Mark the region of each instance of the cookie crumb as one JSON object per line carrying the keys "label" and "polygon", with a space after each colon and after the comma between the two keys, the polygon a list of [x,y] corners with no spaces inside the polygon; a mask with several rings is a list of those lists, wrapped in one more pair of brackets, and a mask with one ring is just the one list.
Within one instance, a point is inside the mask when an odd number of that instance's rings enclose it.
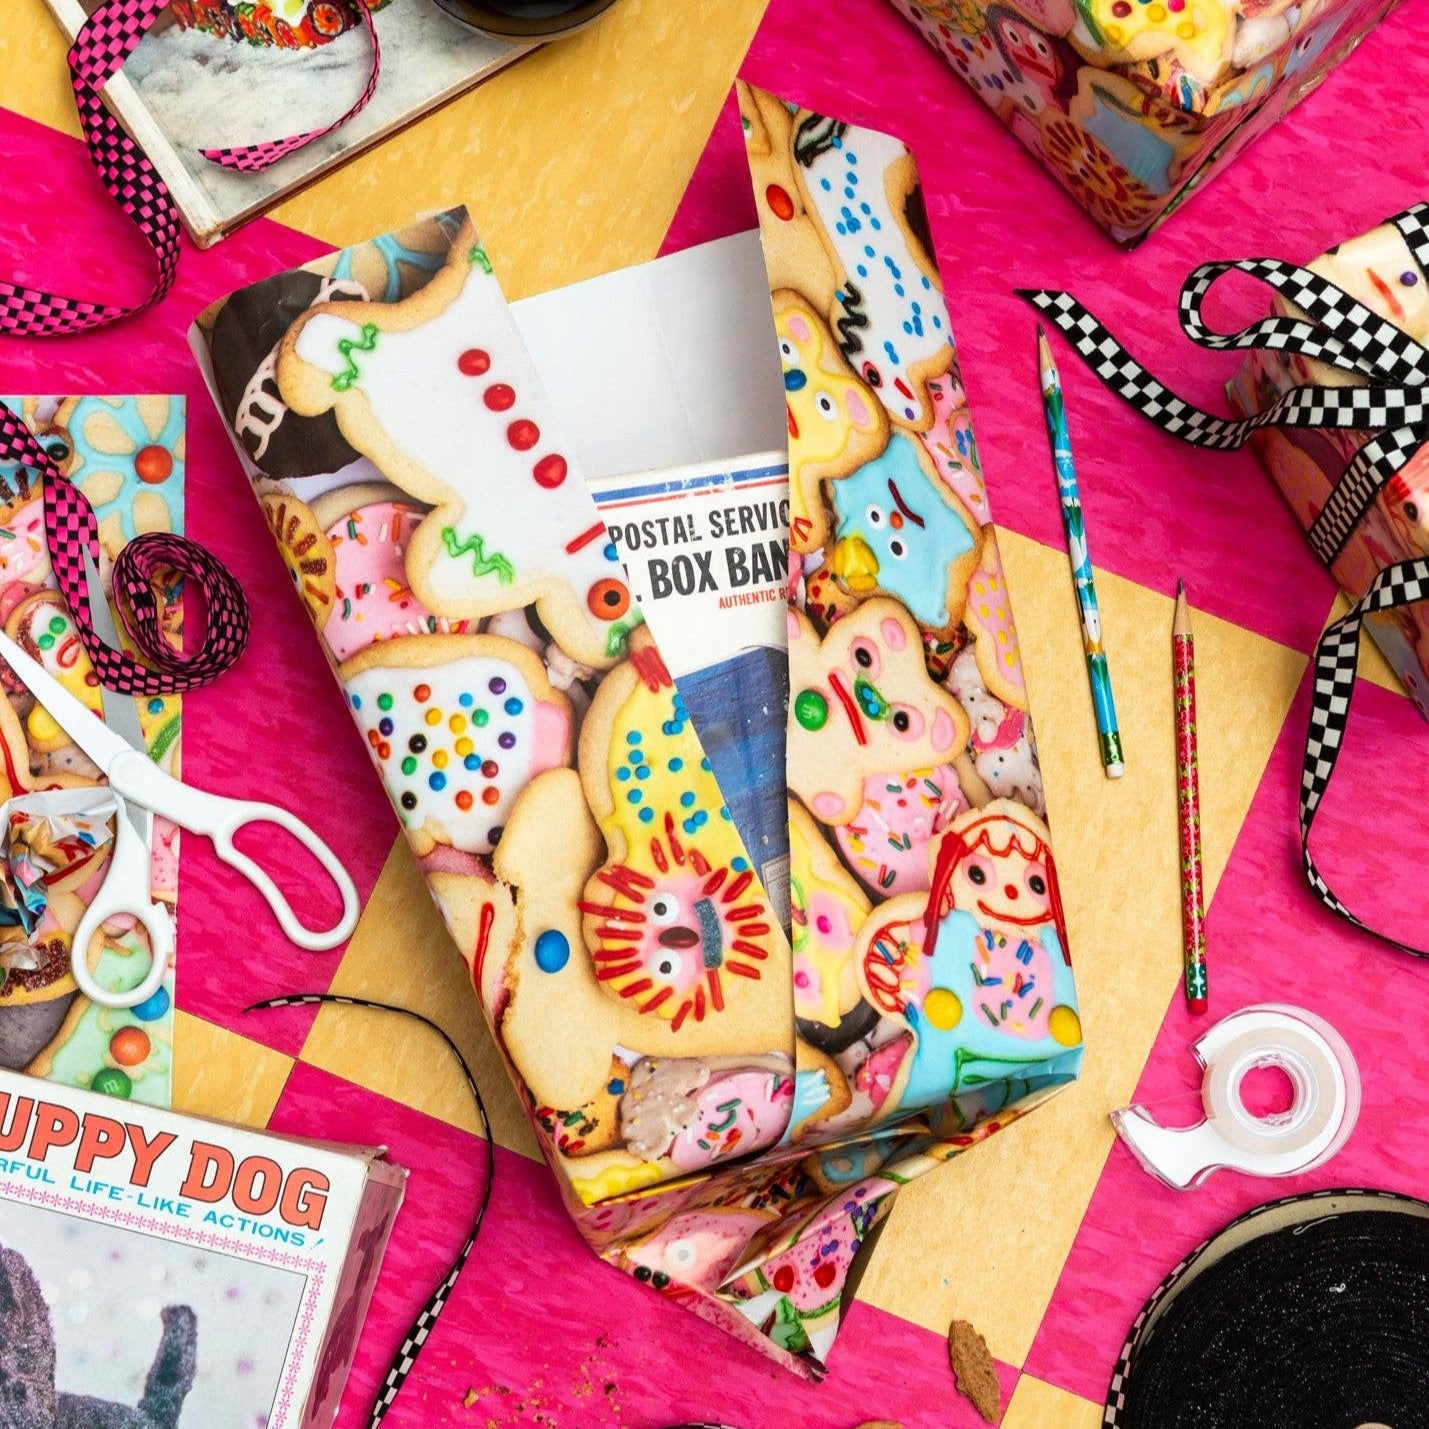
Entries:
{"label": "cookie crumb", "polygon": [[474,1388],[469,1387],[467,1390],[463,1399],[463,1407],[469,1409],[476,1403],[478,1396]]}
{"label": "cookie crumb", "polygon": [[879,1421],[870,1421],[858,1426],[858,1429],[903,1429],[902,1425],[894,1421],[881,1420]]}
{"label": "cookie crumb", "polygon": [[1001,1413],[1000,1387],[992,1357],[984,1339],[968,1321],[954,1319],[950,1325],[948,1339],[950,1361],[958,1392],[970,1401],[987,1424],[997,1424]]}

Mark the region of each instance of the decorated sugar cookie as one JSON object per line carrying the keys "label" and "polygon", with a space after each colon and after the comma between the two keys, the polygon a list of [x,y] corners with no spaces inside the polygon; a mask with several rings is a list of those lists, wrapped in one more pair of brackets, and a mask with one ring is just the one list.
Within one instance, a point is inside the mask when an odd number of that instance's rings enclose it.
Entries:
{"label": "decorated sugar cookie", "polygon": [[579,763],[587,800],[608,842],[608,860],[587,883],[581,903],[586,941],[604,992],[668,1031],[660,1043],[699,1054],[789,1047],[788,947],[728,812],[683,701],[646,632],[633,641],[631,659],[604,678],[581,731]]}
{"label": "decorated sugar cookie", "polygon": [[321,630],[332,656],[340,662],[375,643],[395,636],[431,633],[465,634],[476,623],[434,615],[411,590],[405,570],[405,554],[412,535],[425,515],[425,509],[404,498],[396,488],[368,485],[336,492],[314,503],[313,509],[334,557],[334,598]]}
{"label": "decorated sugar cookie", "polygon": [[718,1287],[737,1263],[754,1234],[772,1219],[772,1211],[758,1211],[737,1206],[691,1211],[670,1217],[659,1229],[624,1246],[620,1255],[620,1267],[661,1291],[673,1282],[711,1291]]}
{"label": "decorated sugar cookie", "polygon": [[790,475],[790,540],[796,551],[820,551],[829,541],[829,526],[823,493],[823,481],[847,477],[880,452],[888,440],[888,418],[867,388],[851,373],[823,320],[799,293],[776,289],[772,297],[783,372],[787,416]]}
{"label": "decorated sugar cookie", "polygon": [[809,211],[793,157],[793,115],[786,103],[737,79],[735,87],[771,290],[794,289],[801,293],[825,316],[833,309],[838,280],[827,251],[819,235],[817,223]]}
{"label": "decorated sugar cookie", "polygon": [[933,404],[934,420],[931,429],[918,437],[932,463],[935,475],[957,498],[979,526],[987,525],[990,518],[972,418],[959,374],[955,369],[943,377],[929,382],[928,391]]}
{"label": "decorated sugar cookie", "polygon": [[834,825],[850,823],[862,806],[865,781],[875,774],[903,772],[950,762],[965,750],[968,722],[958,701],[931,681],[923,664],[921,639],[917,627],[899,604],[884,597],[874,597],[837,622],[822,639],[807,617],[794,609],[789,612],[790,711],[786,760],[789,788],[822,823]]}
{"label": "decorated sugar cookie", "polygon": [[842,279],[831,319],[851,367],[883,404],[892,422],[913,431],[927,430],[933,418],[926,382],[948,371],[954,358],[942,292],[933,267],[921,190],[907,188],[908,152],[899,140],[800,111],[795,120],[794,152],[807,198]]}
{"label": "decorated sugar cookie", "polygon": [[73,450],[65,472],[94,507],[102,543],[112,558],[134,536],[146,532],[180,532],[184,525],[185,404],[181,396],[74,397],[61,404],[56,421],[66,429]]}
{"label": "decorated sugar cookie", "polygon": [[[1015,116],[1011,128],[1025,146],[1042,155],[1056,177],[1083,208],[1099,223],[1117,236],[1135,232],[1160,208],[1162,202],[1112,154],[1096,136],[1085,131],[1073,118],[1059,111],[1047,110],[1035,124],[1025,116]],[[1139,0],[1121,0],[1121,3],[1139,3]]]}
{"label": "decorated sugar cookie", "polygon": [[[545,402],[487,259],[469,223],[455,238],[447,266],[415,295],[393,304],[324,303],[306,313],[291,327],[278,352],[277,375],[282,396],[294,410],[309,416],[335,410],[343,435],[405,492],[435,509],[413,531],[405,565],[411,588],[431,611],[456,619],[478,619],[535,602],[543,623],[567,653],[595,668],[607,669],[623,655],[628,634],[639,621],[618,555],[567,452],[542,431]],[[424,415],[438,408],[445,414],[439,423]]]}
{"label": "decorated sugar cookie", "polygon": [[336,596],[335,557],[330,541],[308,505],[289,493],[282,490],[262,493],[260,500],[264,515],[294,586],[315,624],[322,628],[333,608]]}
{"label": "decorated sugar cookie", "polygon": [[1420,271],[1402,233],[1392,224],[1384,224],[1335,247],[1308,265],[1309,269],[1342,289],[1366,307],[1409,334],[1416,342],[1429,342],[1429,277]]}
{"label": "decorated sugar cookie", "polygon": [[31,488],[27,471],[14,471],[8,479],[0,479],[0,495],[6,498],[4,507],[0,511],[0,588],[25,587],[34,588],[47,585],[54,580],[46,542],[43,498],[38,486]]}
{"label": "decorated sugar cookie", "polygon": [[847,864],[867,890],[875,897],[884,898],[927,889],[931,877],[931,844],[957,813],[969,807],[957,771],[950,763],[897,775],[873,775],[865,781],[862,803],[855,819],[834,829],[835,838]]}
{"label": "decorated sugar cookie", "polygon": [[791,935],[794,975],[794,1006],[796,1018],[836,1028],[859,1000],[860,992],[852,957],[853,940],[869,910],[869,899],[824,842],[817,824],[797,802],[789,801]]}
{"label": "decorated sugar cookie", "polygon": [[533,1112],[538,1125],[556,1149],[567,1158],[578,1159],[618,1148],[621,1142],[620,1115],[621,1100],[628,1087],[630,1070],[620,1058],[612,1058],[609,1076],[592,1100],[578,1108],[567,1110],[536,1106]]}
{"label": "decorated sugar cookie", "polygon": [[741,1059],[645,1059],[633,1067],[620,1103],[621,1134],[627,1149],[645,1162],[668,1158],[679,1172],[701,1171],[717,1162],[751,1154],[778,1142],[789,1122],[793,1103],[794,1081],[786,1059],[769,1058],[760,1066]]}
{"label": "decorated sugar cookie", "polygon": [[805,612],[820,628],[825,629],[840,617],[857,608],[862,598],[846,589],[828,566],[821,566],[806,576],[803,585],[803,599],[799,603]]}
{"label": "decorated sugar cookie", "polygon": [[[519,931],[506,964],[498,1027],[502,1042],[539,1107],[598,1108],[604,1095],[623,1097],[631,1084],[623,1076],[618,1094],[612,1088],[614,1048],[653,1058],[731,1058],[718,1064],[724,1073],[746,1068],[762,1075],[776,1105],[784,1096],[771,1081],[770,1053],[793,1044],[786,949],[781,962],[741,988],[721,989],[724,1007],[699,1018],[689,1015],[678,1025],[658,1009],[642,1010],[642,998],[611,996],[599,975],[605,966],[590,953],[583,924],[589,924],[592,888],[605,888],[613,915],[636,911],[609,886],[598,883],[605,842],[582,797],[582,781],[575,771],[562,769],[540,774],[521,795],[492,861],[496,876],[514,897]],[[695,1128],[703,1104],[698,1095],[652,1163],[619,1142],[597,1151],[582,1150],[574,1189],[587,1204],[674,1175],[674,1143],[681,1139],[682,1155],[704,1154],[697,1142],[736,1127],[722,1112]],[[683,956],[689,930],[701,937],[704,921],[675,919],[656,925],[654,949]],[[749,906],[752,895],[747,884],[737,906]],[[662,945],[659,931],[678,933]],[[615,929],[617,918],[600,920]]]}
{"label": "decorated sugar cookie", "polygon": [[1006,704],[1023,711],[1028,707],[1025,675],[1018,638],[995,534],[990,533],[982,548],[980,561],[968,580],[965,622],[975,638],[975,651],[978,668],[988,689]]}
{"label": "decorated sugar cookie", "polygon": [[1093,43],[1086,44],[1077,28],[1070,35],[1089,60],[1117,66],[1170,54],[1191,75],[1207,85],[1221,76],[1229,61],[1234,32],[1234,11],[1228,0],[1075,0]]}
{"label": "decorated sugar cookie", "polygon": [[1082,1036],[1065,944],[1063,917],[1045,826],[1026,808],[1004,799],[956,818],[939,845],[930,895],[904,895],[876,909],[858,942],[858,966],[869,1000],[887,1015],[904,1020],[916,1039],[915,1053],[898,1103],[903,1110],[936,1107],[965,1087],[1001,1077],[1079,1046]]}
{"label": "decorated sugar cookie", "polygon": [[565,764],[570,757],[571,723],[568,701],[550,685],[540,660],[523,647],[497,636],[450,635],[394,638],[363,651],[341,666],[339,673],[350,704],[410,841],[419,857],[439,843],[470,853],[487,853],[499,842],[506,819],[523,787],[539,772]]}
{"label": "decorated sugar cookie", "polygon": [[1045,804],[1040,768],[1032,742],[1031,727],[1024,711],[997,698],[987,688],[974,650],[968,647],[955,658],[945,684],[962,705],[970,721],[969,749],[977,774],[994,797],[1015,799],[1044,818]]}
{"label": "decorated sugar cookie", "polygon": [[1429,555],[1429,448],[1421,447],[1386,485],[1379,499],[1379,503],[1387,515],[1403,555],[1410,557]]}
{"label": "decorated sugar cookie", "polygon": [[922,628],[945,631],[960,620],[968,582],[983,545],[982,530],[955,494],[936,480],[931,459],[917,439],[896,431],[879,457],[864,464],[856,473],[831,486],[836,522],[836,540],[830,562],[833,573],[848,590],[860,596],[878,592],[896,597]]}

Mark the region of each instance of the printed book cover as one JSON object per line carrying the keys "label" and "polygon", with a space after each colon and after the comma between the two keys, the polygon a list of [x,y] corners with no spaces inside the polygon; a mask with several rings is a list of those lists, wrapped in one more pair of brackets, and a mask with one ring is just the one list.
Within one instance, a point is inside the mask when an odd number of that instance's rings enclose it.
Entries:
{"label": "printed book cover", "polygon": [[[534,48],[491,40],[446,14],[433,0],[380,0],[372,5],[383,67],[376,91],[368,106],[351,121],[259,173],[238,173],[205,160],[201,149],[245,145],[306,132],[332,123],[360,94],[371,64],[371,40],[342,0],[177,0],[159,19],[104,91],[106,102],[162,175],[196,244],[206,248],[283,198],[489,77]],[[46,0],[48,7],[71,42],[100,0]]]}
{"label": "printed book cover", "polygon": [[27,1407],[15,1424],[138,1423],[259,1429],[297,1429],[333,1421],[407,1175],[376,1150],[311,1143],[234,1127],[0,1072],[0,1382]]}

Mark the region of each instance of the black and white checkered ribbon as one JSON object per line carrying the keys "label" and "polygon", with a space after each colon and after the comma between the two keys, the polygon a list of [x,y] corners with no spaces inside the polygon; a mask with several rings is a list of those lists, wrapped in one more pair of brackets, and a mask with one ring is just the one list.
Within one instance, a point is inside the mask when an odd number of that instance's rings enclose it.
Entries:
{"label": "black and white checkered ribbon", "polygon": [[376,1429],[384,1420],[414,1367],[427,1339],[442,1312],[474,1248],[491,1199],[496,1166],[495,1149],[486,1107],[470,1066],[449,1034],[435,1022],[410,1009],[346,995],[309,993],[288,995],[260,1001],[245,1008],[244,1013],[286,1007],[325,1004],[358,1007],[395,1013],[417,1021],[440,1036],[456,1058],[479,1115],[486,1151],[486,1176],[472,1227],[451,1265],[419,1311],[393,1357],[370,1415],[369,1429]]}
{"label": "black and white checkered ribbon", "polygon": [[[1252,417],[1231,420],[1202,410],[1171,392],[1129,354],[1117,339],[1069,293],[1052,290],[1017,290],[1058,327],[1105,385],[1169,433],[1190,444],[1221,450],[1239,449],[1257,429],[1281,426],[1353,429],[1378,433],[1355,456],[1308,533],[1311,546],[1326,565],[1331,565],[1380,490],[1429,438],[1429,350],[1333,284],[1310,271],[1272,258],[1201,264],[1188,278],[1178,299],[1182,328],[1193,342],[1212,350],[1267,350],[1319,361],[1357,378],[1363,386],[1298,386]],[[1204,301],[1220,276],[1237,271],[1267,283],[1308,318],[1270,316],[1234,334],[1215,333],[1201,315]],[[1425,282],[1429,282],[1429,205],[1422,203],[1389,220],[1402,234]]]}
{"label": "black and white checkered ribbon", "polygon": [[[1332,427],[1374,432],[1340,478],[1307,534],[1313,549],[1330,566],[1382,488],[1429,439],[1429,349],[1314,272],[1270,258],[1204,264],[1193,271],[1179,294],[1182,328],[1198,345],[1217,350],[1272,350],[1324,362],[1361,380],[1359,386],[1297,386],[1254,416],[1234,421],[1206,412],[1171,392],[1134,359],[1088,310],[1069,294],[1052,290],[1018,290],[1069,338],[1082,358],[1108,387],[1172,435],[1194,445],[1221,450],[1240,448],[1260,427]],[[1313,891],[1328,908],[1405,951],[1425,957],[1429,952],[1380,934],[1347,908],[1321,875],[1310,852],[1311,829],[1344,742],[1356,678],[1359,645],[1366,615],[1397,609],[1429,596],[1429,559],[1415,559],[1384,568],[1352,611],[1324,631],[1316,650],[1313,701],[1301,787],[1299,820],[1304,871]],[[1204,321],[1201,305],[1220,276],[1235,270],[1266,282],[1308,318],[1270,316],[1234,334],[1215,333]],[[1429,282],[1429,204],[1419,204],[1390,220],[1404,237],[1425,282]]]}

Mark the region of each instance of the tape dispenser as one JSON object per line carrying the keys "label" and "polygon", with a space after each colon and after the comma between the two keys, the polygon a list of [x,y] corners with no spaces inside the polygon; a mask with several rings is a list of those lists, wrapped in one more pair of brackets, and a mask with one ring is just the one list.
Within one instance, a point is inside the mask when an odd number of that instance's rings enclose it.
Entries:
{"label": "tape dispenser", "polygon": [[[1134,1105],[1111,1113],[1116,1131],[1146,1170],[1177,1190],[1190,1189],[1221,1168],[1264,1177],[1285,1177],[1322,1165],[1344,1145],[1357,1121],[1361,1098],[1359,1072],[1346,1042],[1328,1022],[1302,1008],[1266,1003],[1245,1008],[1219,1021],[1191,1048],[1205,1069],[1201,1095],[1206,1119],[1192,1128],[1161,1127],[1143,1107]],[[1246,1108],[1241,1093],[1242,1081],[1252,1069],[1280,1068],[1292,1083],[1293,1102],[1287,1111],[1259,1117]]]}

